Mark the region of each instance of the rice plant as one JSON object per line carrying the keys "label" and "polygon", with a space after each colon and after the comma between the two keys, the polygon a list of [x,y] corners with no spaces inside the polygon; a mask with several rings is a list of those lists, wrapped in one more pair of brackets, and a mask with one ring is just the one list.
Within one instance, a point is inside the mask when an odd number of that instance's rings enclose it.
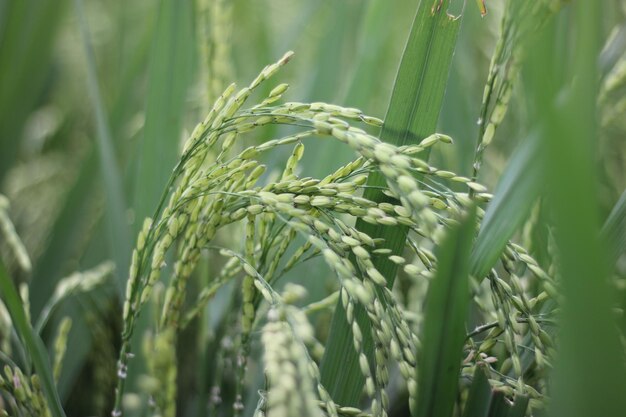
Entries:
{"label": "rice plant", "polygon": [[[625,3],[552,0],[508,0],[499,4],[445,0],[405,0],[390,8],[386,1],[298,3],[203,0],[103,4],[73,0],[44,23],[22,3],[3,3],[0,24],[0,57],[13,57],[20,42],[57,36],[58,51],[24,51],[17,62],[42,80],[41,63],[55,55],[66,77],[48,82],[51,94],[36,106],[25,89],[14,116],[0,111],[3,168],[0,173],[0,413],[9,416],[355,416],[620,416],[624,407],[624,253],[626,249],[626,212],[623,127]],[[8,65],[0,61],[0,110],[16,99],[25,69]],[[401,37],[385,33],[390,17],[408,29]],[[60,22],[70,22],[74,35],[70,38]],[[29,18],[33,25],[16,25],[18,18]],[[385,60],[374,65],[368,53]],[[390,80],[384,91],[374,84]]]}

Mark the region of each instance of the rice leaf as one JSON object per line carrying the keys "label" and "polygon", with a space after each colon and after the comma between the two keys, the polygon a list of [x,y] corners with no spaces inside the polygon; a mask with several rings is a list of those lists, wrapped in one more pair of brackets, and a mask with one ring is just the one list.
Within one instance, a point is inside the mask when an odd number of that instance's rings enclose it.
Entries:
{"label": "rice leaf", "polygon": [[192,5],[190,1],[161,0],[158,19],[150,61],[148,87],[144,130],[138,154],[134,199],[135,219],[136,228],[140,227],[145,217],[152,215],[177,159],[181,126],[186,94],[191,78],[193,52],[192,19],[191,11]]}
{"label": "rice leaf", "polygon": [[[66,272],[63,267],[72,256],[82,256],[88,248],[82,238],[87,232],[86,228],[92,222],[91,218],[100,212],[94,209],[92,202],[97,194],[98,168],[98,153],[97,146],[93,146],[83,160],[73,184],[69,190],[55,219],[43,252],[35,261],[34,270],[30,286],[30,299],[33,316],[37,316],[47,301],[56,284]],[[128,152],[123,131],[133,110],[133,88],[143,76],[150,43],[154,29],[153,19],[147,19],[138,47],[134,48],[131,62],[121,78],[119,92],[110,111],[111,138],[120,164],[124,165],[123,155]],[[74,332],[80,326],[74,326]],[[73,361],[76,355],[70,355]]]}
{"label": "rice leaf", "polygon": [[4,265],[0,260],[0,290],[3,300],[12,320],[14,328],[21,339],[34,365],[35,370],[41,379],[42,383],[42,388],[47,399],[48,405],[53,417],[65,417],[65,415],[53,381],[49,360],[45,346],[39,337],[34,331],[29,322],[25,314],[22,302],[12,282],[5,269]]}
{"label": "rice leaf", "polygon": [[486,417],[488,413],[491,397],[492,389],[489,383],[488,376],[488,370],[481,366],[477,366],[474,373],[463,415],[463,417]]}
{"label": "rice leaf", "polygon": [[529,402],[529,397],[524,395],[517,395],[511,408],[507,416],[508,417],[524,417],[528,408]]}
{"label": "rice leaf", "polygon": [[[336,88],[323,90],[324,95],[320,94],[320,86],[314,86],[317,90],[315,97],[334,98],[337,103],[359,108],[369,114],[379,114],[386,111],[387,100],[380,100],[389,93],[392,85],[380,82],[387,78],[382,75],[391,74],[396,70],[395,55],[396,49],[388,46],[398,39],[406,39],[404,35],[398,35],[409,29],[413,17],[403,12],[414,0],[399,0],[394,3],[394,7],[388,7],[386,0],[372,0],[364,4],[363,10],[358,12],[343,7],[343,16],[334,11],[333,27],[348,26],[339,22],[346,21],[347,16],[361,18],[358,27],[358,38],[354,46],[349,44],[340,51],[344,56],[330,56],[326,46],[323,62],[331,62],[332,71],[337,71],[337,62],[349,62],[347,75],[339,90]],[[314,150],[316,158],[309,162],[303,159],[303,165],[311,164],[312,175],[323,175],[330,169],[334,169],[352,160],[354,155],[354,151],[338,142],[323,142]],[[394,22],[395,31],[385,30],[390,21]],[[346,51],[354,49],[354,55],[345,59]],[[327,43],[333,44],[332,37],[328,37]],[[357,26],[356,22],[350,21],[351,26]],[[341,79],[335,74],[334,79]]]}
{"label": "rice leaf", "polygon": [[500,390],[493,390],[492,397],[489,408],[488,417],[508,417],[511,408],[504,392]]}
{"label": "rice leaf", "polygon": [[[446,11],[450,0],[440,1],[421,0],[417,11],[397,75],[385,122],[380,135],[381,140],[400,146],[418,141],[435,132],[443,98],[460,23],[460,19],[449,16]],[[358,357],[353,349],[351,326],[347,323],[343,306],[338,302],[333,317],[326,349],[321,365],[322,382],[335,401],[342,405],[353,406],[358,404],[364,380],[358,364]],[[356,228],[374,238],[384,238],[387,247],[397,254],[401,252],[406,241],[407,229],[403,227],[390,227],[374,226],[357,220]],[[387,199],[377,187],[385,184],[384,176],[375,172],[369,175],[365,197],[378,203]],[[375,266],[385,277],[389,286],[393,286],[398,266],[384,257],[375,261]],[[368,318],[363,309],[356,309],[355,318],[362,329],[369,329]],[[363,333],[364,348],[370,358],[373,353],[373,345],[371,336],[367,330]]]}
{"label": "rice leaf", "polygon": [[469,292],[469,265],[470,253],[475,231],[475,207],[459,223],[459,225],[450,229],[437,252],[438,266],[435,276],[429,285],[424,314],[424,326],[422,332],[422,346],[417,359],[421,369],[418,374],[417,417],[446,417],[452,415],[458,390],[458,378],[463,356],[463,348],[465,337],[465,323],[468,311],[470,297]]}
{"label": "rice leaf", "polygon": [[109,250],[117,266],[118,287],[121,296],[125,287],[126,272],[130,263],[130,235],[128,229],[128,224],[125,214],[127,206],[124,198],[120,166],[116,160],[113,142],[98,82],[94,53],[92,48],[89,31],[83,8],[83,0],[76,0],[74,2],[80,28],[84,52],[87,64],[87,84],[89,95],[95,114],[97,132],[96,136],[97,140],[100,171],[104,184],[106,199],[106,211],[105,216],[107,228]]}
{"label": "rice leaf", "polygon": [[530,209],[538,197],[541,190],[540,186],[543,175],[541,165],[537,163],[541,158],[538,133],[534,133],[526,140],[522,144],[512,157],[495,190],[494,197],[487,207],[472,254],[471,263],[471,274],[476,277],[484,277],[495,264],[499,258],[508,241],[525,220]]}
{"label": "rice leaf", "polygon": [[609,270],[608,256],[599,235],[597,190],[594,154],[597,139],[596,106],[598,72],[597,61],[600,48],[600,27],[602,8],[591,2],[576,2],[569,17],[576,30],[568,49],[572,53],[563,59],[558,41],[564,39],[559,29],[564,27],[554,22],[543,32],[533,51],[532,72],[534,103],[544,134],[541,140],[546,157],[546,178],[550,189],[546,197],[553,214],[556,243],[559,251],[561,290],[564,299],[561,305],[559,339],[559,353],[554,367],[552,400],[548,413],[553,416],[621,416],[626,406],[626,377],[623,360],[623,353],[611,307],[615,294],[608,284]]}

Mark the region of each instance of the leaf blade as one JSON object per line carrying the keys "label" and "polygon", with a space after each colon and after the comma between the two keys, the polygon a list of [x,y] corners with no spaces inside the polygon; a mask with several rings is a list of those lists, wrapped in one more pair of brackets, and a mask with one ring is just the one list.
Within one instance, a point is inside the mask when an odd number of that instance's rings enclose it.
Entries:
{"label": "leaf blade", "polygon": [[8,275],[2,262],[0,260],[0,290],[16,331],[21,338],[33,362],[36,372],[41,378],[43,390],[53,417],[65,417],[59,397],[54,384],[46,349],[38,335],[34,331],[27,318],[24,311],[22,302],[11,280]]}
{"label": "leaf blade", "polygon": [[546,198],[553,215],[556,246],[559,252],[560,288],[563,298],[561,302],[558,358],[554,368],[552,398],[548,415],[557,416],[621,415],[626,407],[626,400],[622,394],[626,389],[626,374],[623,362],[623,351],[611,309],[615,290],[609,286],[609,266],[607,254],[599,235],[597,185],[594,152],[597,140],[596,101],[598,90],[597,58],[600,50],[600,26],[602,9],[590,2],[577,2],[573,6],[570,23],[576,27],[576,35],[571,40],[571,56],[559,57],[562,26],[553,21],[541,34],[534,48],[530,69],[533,99],[537,119],[543,129],[542,148],[546,155],[545,165],[548,190]]}
{"label": "leaf blade", "polygon": [[524,142],[513,156],[494,192],[494,197],[486,209],[472,254],[471,267],[471,274],[478,278],[483,278],[496,263],[510,238],[526,219],[527,215],[540,193],[540,183],[543,172],[537,163],[542,157],[539,144],[539,135],[535,132]]}
{"label": "leaf blade", "polygon": [[122,178],[120,174],[120,166],[116,159],[113,141],[108,120],[99,87],[95,63],[95,59],[83,6],[82,0],[74,0],[75,8],[79,24],[87,67],[87,86],[91,103],[95,113],[96,131],[96,139],[100,171],[104,186],[106,197],[106,210],[105,217],[107,225],[108,242],[109,250],[117,266],[116,274],[119,294],[123,296],[126,278],[125,274],[129,267],[130,261],[131,240],[125,213],[127,207],[123,190]]}
{"label": "leaf blade", "polygon": [[462,360],[462,354],[465,338],[465,322],[467,317],[470,297],[469,292],[469,267],[470,253],[475,231],[475,208],[472,208],[458,224],[449,230],[437,252],[438,266],[435,276],[429,285],[424,316],[424,326],[422,332],[422,347],[418,357],[420,368],[418,376],[417,417],[446,417],[452,415],[458,388],[458,377]]}
{"label": "leaf blade", "polygon": [[179,153],[178,146],[185,98],[191,77],[192,61],[192,32],[191,6],[189,1],[161,0],[159,14],[149,66],[149,84],[147,96],[145,123],[138,154],[138,163],[135,181],[134,206],[136,228],[140,227],[145,217],[152,216],[176,162]]}
{"label": "leaf blade", "polygon": [[487,417],[490,403],[492,390],[488,380],[487,369],[480,365],[476,367],[470,388],[468,397],[463,414],[463,417]]}
{"label": "leaf blade", "polygon": [[[461,19],[455,19],[446,14],[449,0],[433,3],[441,7],[433,9],[428,0],[420,0],[398,72],[384,125],[380,135],[381,140],[400,146],[423,138],[435,132]],[[357,405],[364,379],[360,372],[357,356],[353,348],[351,326],[347,323],[344,309],[339,301],[333,316],[327,346],[321,365],[321,381],[335,401],[342,405]],[[406,227],[387,228],[357,221],[357,229],[375,238],[383,238],[393,253],[399,254],[404,246],[407,234]],[[385,184],[385,178],[377,171],[368,177],[368,187],[363,196],[379,203],[387,199],[377,187]],[[373,354],[373,344],[365,311],[361,307],[355,309],[355,319],[364,331],[364,350],[370,359]],[[397,265],[387,259],[381,258],[375,261],[375,266],[386,278],[389,286],[393,285],[397,271]]]}

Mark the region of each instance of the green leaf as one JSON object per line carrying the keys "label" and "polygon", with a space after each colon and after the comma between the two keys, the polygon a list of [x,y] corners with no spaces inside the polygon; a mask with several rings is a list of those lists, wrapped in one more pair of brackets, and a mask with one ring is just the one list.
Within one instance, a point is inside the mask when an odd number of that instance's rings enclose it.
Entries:
{"label": "green leaf", "polygon": [[122,178],[120,174],[120,165],[116,162],[115,150],[98,82],[95,60],[86,19],[84,13],[82,0],[75,0],[75,6],[81,33],[82,41],[87,64],[87,86],[89,95],[95,114],[97,132],[96,136],[101,175],[104,183],[106,198],[106,209],[105,216],[107,228],[109,251],[117,266],[118,287],[121,296],[124,292],[126,275],[130,262],[131,240],[125,213],[127,208],[123,192]]}
{"label": "green leaf", "polygon": [[470,253],[475,232],[475,207],[461,220],[459,225],[451,228],[437,251],[438,267],[434,278],[430,283],[425,302],[424,321],[421,340],[422,346],[418,356],[420,370],[418,374],[417,417],[447,417],[452,415],[457,394],[459,373],[463,357],[463,349],[465,338],[465,323],[469,306],[469,265]]}
{"label": "green leaf", "polygon": [[463,417],[487,417],[491,399],[492,389],[489,383],[488,376],[488,369],[480,365],[476,367],[470,388],[468,397],[463,414]]}
{"label": "green leaf", "polygon": [[510,238],[526,219],[527,215],[540,193],[541,180],[543,176],[543,167],[539,162],[542,157],[538,140],[539,136],[535,133],[525,140],[509,162],[494,193],[494,197],[487,207],[474,248],[471,259],[471,274],[478,278],[483,278],[496,263]]}
{"label": "green leaf", "polygon": [[49,408],[53,417],[65,417],[65,415],[53,381],[52,374],[46,349],[43,343],[31,326],[25,314],[22,302],[2,262],[0,260],[0,291],[5,304],[17,333],[20,337],[32,360],[36,373],[40,377],[42,384],[42,388],[47,400]]}
{"label": "green leaf", "polygon": [[140,227],[145,217],[152,216],[180,153],[178,149],[186,94],[191,79],[194,47],[192,32],[193,22],[191,13],[192,5],[190,1],[161,0],[159,13],[150,63],[144,132],[138,155],[138,167],[134,192],[135,226]]}
{"label": "green leaf", "polygon": [[[190,0],[159,0],[159,11],[150,58],[148,74],[148,89],[143,133],[137,155],[137,169],[134,181],[134,225],[136,231],[140,228],[145,217],[153,217],[169,178],[178,160],[182,121],[185,108],[185,101],[192,74],[194,44],[192,11],[193,5]],[[138,319],[132,342],[138,344],[144,332],[152,324],[149,312]],[[145,372],[143,361],[133,361],[130,365],[126,385],[133,387],[139,375]]]}
{"label": "green leaf", "polygon": [[[541,141],[546,158],[547,202],[552,212],[556,245],[559,253],[560,281],[563,300],[561,304],[558,355],[554,368],[549,415],[574,417],[623,415],[626,404],[626,378],[623,359],[623,347],[620,341],[612,307],[615,294],[609,283],[609,262],[605,246],[600,237],[597,184],[594,153],[597,143],[596,101],[598,89],[598,75],[597,60],[600,49],[600,27],[602,7],[593,2],[573,2],[567,26],[553,21],[541,35],[532,51],[531,79],[533,83],[529,90],[543,134]],[[568,55],[562,56],[563,47],[556,42],[568,38]]]}
{"label": "green leaf", "polygon": [[507,416],[508,417],[525,417],[528,408],[529,402],[529,397],[524,395],[517,395],[511,408]]}
{"label": "green leaf", "polygon": [[[460,19],[449,16],[446,11],[450,1],[421,0],[419,5],[397,75],[391,99],[380,138],[385,141],[399,146],[416,142],[435,132],[443,98],[460,23]],[[333,317],[329,337],[321,365],[322,382],[335,401],[342,405],[357,406],[362,390],[363,380],[358,363],[358,358],[353,348],[351,327],[347,323],[343,306],[338,302]],[[378,227],[357,220],[357,229],[375,238],[385,239],[385,245],[396,254],[401,253],[406,241],[407,229],[403,227]],[[383,175],[375,171],[369,177],[364,197],[379,202],[388,200],[377,187],[386,184]],[[375,261],[375,266],[386,278],[389,286],[393,285],[397,271],[397,265],[382,256]],[[368,317],[361,307],[355,310],[355,318],[362,329],[369,329]],[[363,335],[365,352],[371,359],[373,352],[372,336],[366,330]]]}
{"label": "green leaf", "polygon": [[492,398],[490,404],[489,411],[487,415],[489,417],[508,417],[511,407],[506,399],[506,395],[503,391],[499,390],[494,390],[492,394]]}

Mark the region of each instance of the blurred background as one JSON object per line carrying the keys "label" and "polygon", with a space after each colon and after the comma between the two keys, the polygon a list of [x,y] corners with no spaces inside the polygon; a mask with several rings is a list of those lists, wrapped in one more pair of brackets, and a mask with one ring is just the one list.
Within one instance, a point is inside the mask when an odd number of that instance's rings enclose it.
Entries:
{"label": "blurred background", "polygon": [[[112,394],[120,328],[120,298],[137,229],[154,208],[179,154],[181,141],[203,117],[216,97],[232,81],[243,87],[264,67],[291,49],[297,55],[277,78],[292,85],[286,100],[329,102],[362,109],[368,115],[384,118],[399,61],[415,10],[415,0],[232,0],[132,0],[0,0],[0,192],[11,200],[10,214],[33,260],[32,273],[23,273],[15,261],[4,255],[10,274],[29,286],[31,315],[38,317],[59,281],[75,271],[87,271],[111,259],[117,267],[104,285],[65,302],[43,329],[44,341],[54,337],[60,317],[69,316],[74,319],[59,388],[69,416],[108,415]],[[489,12],[483,19],[472,1],[467,4],[438,131],[453,136],[456,146],[439,148],[433,156],[433,165],[470,176],[478,131],[477,120],[490,57],[498,37],[502,2],[487,1]],[[600,98],[603,128],[598,162],[603,178],[601,192],[602,209],[606,215],[626,185],[625,101],[622,84],[613,87]],[[528,133],[523,88],[517,88],[510,113],[485,158],[480,180],[493,188],[514,147]],[[600,60],[604,75],[625,68],[624,53],[626,42],[624,1],[604,0],[598,4],[607,7],[605,33],[612,41]],[[331,142],[316,142],[309,145],[303,163],[304,175],[321,176],[354,156],[349,149]],[[195,400],[188,399],[180,414],[190,413]],[[278,166],[288,157],[286,153],[267,163]],[[194,348],[183,362],[193,367]],[[456,1],[453,12],[460,13],[464,2]],[[201,274],[211,270],[208,262]]]}

